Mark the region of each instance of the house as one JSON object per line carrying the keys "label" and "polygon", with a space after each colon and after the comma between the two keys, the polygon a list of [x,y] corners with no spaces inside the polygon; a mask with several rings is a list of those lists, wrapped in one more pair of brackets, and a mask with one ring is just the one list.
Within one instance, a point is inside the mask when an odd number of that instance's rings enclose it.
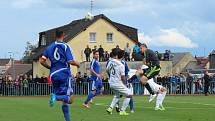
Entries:
{"label": "house", "polygon": [[[118,46],[123,49],[125,47],[126,43],[129,43],[130,47],[134,47],[134,44],[138,43],[138,36],[137,29],[132,27],[115,22],[109,19],[109,18],[102,14],[94,16],[90,18],[92,19],[86,17],[86,18],[81,19],[72,21],[72,22],[66,25],[45,31],[39,33],[39,44],[38,48],[34,51],[33,60],[33,77],[47,75],[49,74],[48,70],[43,67],[39,64],[38,60],[45,48],[53,42],[55,41],[55,33],[56,29],[61,30],[65,32],[65,37],[64,42],[68,43],[72,48],[74,53],[75,59],[81,62],[85,61],[84,49],[85,49],[88,44],[92,49],[95,46],[103,45],[101,46],[106,50],[110,52],[111,49],[116,47],[116,45],[120,45]],[[73,67],[73,69],[72,68],[74,74],[78,71],[76,69],[75,72]]]}
{"label": "house", "polygon": [[4,59],[0,59],[0,76],[2,76],[4,74],[11,64],[11,59],[6,59],[8,58]]}

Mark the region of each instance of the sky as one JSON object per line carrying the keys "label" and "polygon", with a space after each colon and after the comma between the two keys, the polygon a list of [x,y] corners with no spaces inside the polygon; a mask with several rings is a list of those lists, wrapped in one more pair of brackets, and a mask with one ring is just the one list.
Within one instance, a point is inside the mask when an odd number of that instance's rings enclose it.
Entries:
{"label": "sky", "polygon": [[[169,49],[173,52],[190,52],[194,55],[201,56],[208,55],[215,47],[215,0],[94,0],[93,15],[104,14],[112,20],[117,22],[137,28],[138,30],[139,41],[148,44],[149,48],[163,53],[165,49]],[[26,43],[28,41],[34,44],[38,44],[38,34],[39,32],[53,28],[67,24],[74,20],[84,18],[89,11],[90,13],[90,0],[0,0],[0,40],[1,44],[0,58],[9,58],[11,51],[13,57],[17,59],[21,58],[25,49]]]}

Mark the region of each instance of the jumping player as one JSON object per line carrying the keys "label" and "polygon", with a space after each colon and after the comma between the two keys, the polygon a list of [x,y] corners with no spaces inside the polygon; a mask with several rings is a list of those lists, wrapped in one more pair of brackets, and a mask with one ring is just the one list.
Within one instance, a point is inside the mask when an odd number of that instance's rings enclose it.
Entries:
{"label": "jumping player", "polygon": [[150,86],[147,82],[149,79],[153,78],[159,74],[161,68],[160,67],[160,62],[158,58],[154,52],[152,50],[148,49],[146,44],[141,44],[140,49],[141,54],[144,55],[144,64],[146,64],[149,68],[146,70],[139,69],[136,74],[136,75],[133,76],[128,80],[131,81],[137,78],[140,79],[141,83],[144,85],[151,95],[150,94],[149,102],[151,102],[156,96],[156,95],[153,91]]}
{"label": "jumping player", "polygon": [[[56,34],[56,41],[46,48],[42,55],[42,57],[40,59],[40,63],[45,67],[48,69],[50,69],[50,78],[51,78],[54,91],[55,92],[50,95],[50,107],[53,107],[56,100],[57,101],[61,101],[62,103],[62,110],[64,114],[64,117],[66,121],[70,121],[69,110],[69,105],[67,104],[72,104],[73,100],[74,102],[73,89],[73,82],[70,69],[70,65],[76,66],[79,67],[80,63],[74,60],[74,58],[71,47],[67,44],[63,42],[64,36],[64,32],[62,31],[58,31],[57,29]],[[50,66],[47,62],[46,63],[47,59],[49,59],[51,63],[51,65]]]}

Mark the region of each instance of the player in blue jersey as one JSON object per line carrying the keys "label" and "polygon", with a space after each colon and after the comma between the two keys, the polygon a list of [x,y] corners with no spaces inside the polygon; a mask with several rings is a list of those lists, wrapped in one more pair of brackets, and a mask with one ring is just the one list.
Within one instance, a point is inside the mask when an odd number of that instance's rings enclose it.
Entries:
{"label": "player in blue jersey", "polygon": [[101,78],[100,70],[99,57],[99,53],[98,51],[94,51],[93,53],[93,57],[94,57],[90,65],[91,78],[93,81],[92,85],[92,89],[90,93],[87,97],[83,104],[83,105],[85,108],[89,108],[89,107],[88,103],[96,96],[100,94],[103,88],[103,86]]}
{"label": "player in blue jersey", "polygon": [[[57,29],[56,34],[56,41],[46,48],[42,55],[42,57],[40,59],[40,63],[45,67],[48,69],[50,69],[50,78],[51,78],[54,91],[55,92],[50,95],[50,107],[53,107],[56,100],[57,101],[61,101],[62,103],[62,110],[64,114],[64,117],[66,121],[70,121],[69,110],[69,105],[67,104],[71,104],[74,100],[73,91],[73,82],[70,69],[70,65],[76,66],[79,67],[80,63],[74,60],[74,58],[71,47],[67,44],[63,42],[64,36],[64,32],[62,31],[58,31]],[[49,59],[51,63],[51,65],[48,64],[47,61]]]}

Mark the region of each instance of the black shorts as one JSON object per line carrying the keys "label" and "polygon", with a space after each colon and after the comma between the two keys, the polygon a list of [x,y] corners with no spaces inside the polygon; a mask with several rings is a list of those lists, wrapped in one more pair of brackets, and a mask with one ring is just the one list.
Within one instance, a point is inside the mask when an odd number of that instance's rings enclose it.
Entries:
{"label": "black shorts", "polygon": [[155,75],[156,77],[159,73],[161,69],[160,66],[154,66],[150,67],[147,69],[142,70],[144,71],[144,74],[148,79],[155,78]]}

